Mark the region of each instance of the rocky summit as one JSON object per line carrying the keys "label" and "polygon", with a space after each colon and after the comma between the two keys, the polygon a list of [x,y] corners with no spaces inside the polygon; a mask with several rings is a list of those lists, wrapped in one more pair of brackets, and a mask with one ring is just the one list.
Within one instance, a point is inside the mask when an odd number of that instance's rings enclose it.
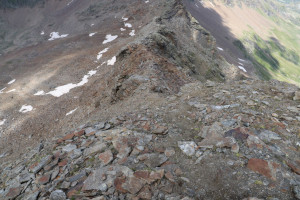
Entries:
{"label": "rocky summit", "polygon": [[[16,84],[21,93],[9,93],[6,88],[0,90],[1,105],[0,120],[0,199],[35,200],[111,200],[196,200],[200,199],[211,200],[287,200],[300,199],[300,90],[296,85],[276,80],[265,81],[252,74],[248,74],[228,62],[218,53],[217,42],[211,33],[204,29],[187,9],[193,1],[187,1],[173,0],[162,2],[157,0],[141,1],[103,1],[98,4],[73,0],[69,1],[29,1],[29,5],[5,2],[0,5],[11,17],[30,9],[39,16],[56,8],[57,12],[41,21],[54,25],[47,25],[48,30],[52,27],[59,28],[63,15],[74,30],[74,36],[53,33],[50,38],[56,41],[27,37],[6,48],[2,47],[4,63],[15,68],[5,68],[4,72],[13,71],[17,78],[5,87]],[[32,75],[9,60],[21,55],[20,59],[32,71]],[[40,30],[41,23],[29,20],[31,25],[28,31]],[[27,81],[17,82],[23,72]],[[68,81],[72,82],[66,86],[54,87]],[[6,40],[13,36],[12,29],[7,29],[10,33]],[[42,82],[36,82],[38,74]],[[95,31],[91,33],[92,26],[96,26]],[[77,65],[75,71],[71,64]]]}

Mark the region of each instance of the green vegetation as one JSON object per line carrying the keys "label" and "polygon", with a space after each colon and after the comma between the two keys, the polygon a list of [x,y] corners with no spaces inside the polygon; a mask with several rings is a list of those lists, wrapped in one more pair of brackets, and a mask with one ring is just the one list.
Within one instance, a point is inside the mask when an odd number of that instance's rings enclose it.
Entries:
{"label": "green vegetation", "polygon": [[264,39],[250,27],[248,32],[245,32],[241,41],[238,40],[234,41],[234,45],[236,46],[251,60],[255,67],[258,75],[264,80],[275,79],[291,83],[300,86],[300,27],[294,23],[292,19],[300,18],[300,14],[294,14],[294,18],[288,16],[282,17],[282,11],[290,11],[290,7],[284,7],[282,3],[277,2],[270,0],[256,5],[257,10],[265,17],[274,22],[276,26],[269,30],[269,39]]}
{"label": "green vegetation", "polygon": [[[264,40],[255,33],[252,32],[250,38],[248,35],[247,39],[244,39],[246,45],[250,56],[261,78],[268,80],[272,78],[291,83],[298,85],[300,85],[300,59],[299,55],[300,49],[300,45],[296,50],[292,48],[288,48],[286,44],[290,41],[286,39],[278,40],[272,37],[267,40]],[[283,31],[281,36],[287,35]],[[296,44],[292,46],[297,47]]]}

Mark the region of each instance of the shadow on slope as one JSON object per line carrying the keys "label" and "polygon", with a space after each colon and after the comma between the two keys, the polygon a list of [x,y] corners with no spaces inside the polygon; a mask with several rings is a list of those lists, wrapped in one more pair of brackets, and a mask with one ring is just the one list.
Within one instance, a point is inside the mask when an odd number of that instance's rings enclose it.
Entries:
{"label": "shadow on slope", "polygon": [[[195,17],[200,24],[202,26],[210,32],[216,39],[217,45],[225,51],[220,51],[220,54],[231,64],[238,66],[241,64],[239,58],[244,59],[250,60],[254,66],[246,66],[247,71],[251,73],[256,71],[260,78],[268,80],[272,78],[272,76],[260,63],[255,60],[255,58],[250,55],[242,42],[232,34],[230,28],[225,25],[225,21],[223,19],[215,10],[208,8],[204,7],[202,4],[197,1],[191,0],[183,0],[184,4],[189,12]],[[276,68],[279,68],[278,61],[272,58],[270,59],[264,54],[262,54],[261,57],[267,60],[271,60]]]}

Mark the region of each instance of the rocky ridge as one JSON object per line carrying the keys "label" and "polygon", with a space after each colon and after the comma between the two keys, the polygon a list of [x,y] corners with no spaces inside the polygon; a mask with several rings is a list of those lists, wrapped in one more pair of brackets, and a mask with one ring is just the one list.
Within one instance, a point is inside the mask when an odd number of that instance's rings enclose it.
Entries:
{"label": "rocky ridge", "polygon": [[299,133],[300,115],[299,94],[296,87],[276,81],[268,82],[254,81],[249,79],[225,84],[209,81],[204,84],[198,83],[190,83],[182,87],[179,93],[166,97],[165,103],[156,109],[146,108],[138,113],[129,113],[123,116],[117,116],[108,121],[84,125],[60,138],[54,138],[52,143],[41,144],[35,148],[18,161],[1,164],[1,186],[0,193],[3,199],[138,199],[277,199],[299,199],[300,176],[299,143]]}
{"label": "rocky ridge", "polygon": [[[116,66],[106,69],[98,78],[99,83],[92,85],[94,90],[85,89],[80,101],[92,102],[95,95],[99,100],[94,105],[107,120],[103,120],[95,114],[87,119],[84,125],[71,129],[65,134],[58,131],[50,136],[47,131],[46,139],[33,148],[30,145],[28,153],[24,146],[24,154],[16,159],[9,159],[10,151],[4,151],[0,156],[3,161],[0,165],[0,199],[155,199],[295,199],[300,199],[300,160],[299,156],[300,144],[300,91],[296,86],[276,81],[265,82],[248,78],[226,63],[218,53],[214,38],[187,12],[179,1],[170,1],[166,3],[154,2],[157,9],[164,7],[166,11],[145,25],[129,44],[118,43],[114,48],[119,50],[116,55]],[[79,111],[76,116],[86,118]],[[36,123],[31,123],[31,129]],[[17,140],[22,140],[18,134]]]}

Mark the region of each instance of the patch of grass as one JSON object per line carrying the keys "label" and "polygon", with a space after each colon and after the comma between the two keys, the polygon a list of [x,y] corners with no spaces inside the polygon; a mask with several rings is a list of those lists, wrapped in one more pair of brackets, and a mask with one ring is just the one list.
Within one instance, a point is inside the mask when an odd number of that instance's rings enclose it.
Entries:
{"label": "patch of grass", "polygon": [[300,52],[300,45],[294,45],[297,49],[287,45],[291,42],[291,37],[285,33],[281,34],[282,41],[277,38],[271,37],[267,40],[264,40],[252,30],[252,31],[246,33],[243,40],[246,46],[248,56],[249,56],[257,71],[257,74],[263,79],[268,80],[272,78],[283,81],[295,84],[299,86],[300,84],[300,57],[297,52]]}
{"label": "patch of grass", "polygon": [[[258,1],[254,3],[258,12],[267,19],[274,22],[276,25],[269,29],[269,39],[262,39],[259,32],[255,32],[255,30],[249,26],[248,31],[244,31],[243,37],[239,38],[240,40],[234,41],[234,45],[238,47],[243,52],[245,56],[249,56],[248,59],[252,61],[259,77],[266,80],[275,79],[300,86],[300,39],[300,28],[294,19],[300,18],[299,12],[297,14],[291,5],[285,5],[279,2],[272,1],[273,5],[268,2]],[[284,17],[283,17],[282,13],[290,13]]]}
{"label": "patch of grass", "polygon": [[254,183],[257,185],[263,185],[263,182],[259,180],[256,180]]}

